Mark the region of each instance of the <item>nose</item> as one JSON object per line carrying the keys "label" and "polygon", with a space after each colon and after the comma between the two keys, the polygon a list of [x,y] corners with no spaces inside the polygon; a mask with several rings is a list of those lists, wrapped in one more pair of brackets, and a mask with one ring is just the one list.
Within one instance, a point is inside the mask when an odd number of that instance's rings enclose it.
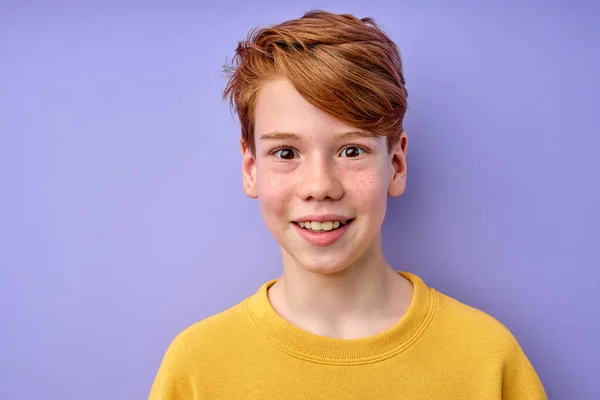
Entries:
{"label": "nose", "polygon": [[302,166],[300,172],[300,178],[297,185],[297,191],[299,196],[304,200],[308,200],[312,199],[320,201],[327,200],[339,200],[343,195],[343,188],[339,179],[335,166],[324,157],[315,157],[314,159],[306,161]]}

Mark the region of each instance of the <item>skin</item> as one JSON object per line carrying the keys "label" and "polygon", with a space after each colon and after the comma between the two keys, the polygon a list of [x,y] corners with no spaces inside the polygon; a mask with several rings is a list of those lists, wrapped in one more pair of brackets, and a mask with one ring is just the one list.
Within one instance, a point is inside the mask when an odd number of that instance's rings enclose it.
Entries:
{"label": "skin", "polygon": [[[264,85],[257,97],[255,123],[255,155],[241,140],[243,189],[250,198],[257,198],[266,225],[280,245],[283,263],[283,274],[267,293],[273,307],[282,317],[306,331],[321,335],[349,339],[372,335],[389,328],[400,320],[408,308],[412,297],[412,284],[393,270],[384,257],[381,246],[381,226],[384,219],[388,196],[399,196],[405,191],[407,135],[403,132],[397,146],[388,152],[385,137],[377,136],[348,125],[308,103],[285,78],[270,81]],[[322,247],[310,244],[299,235],[292,221],[310,214],[337,214],[355,219],[343,236],[334,244]],[[353,135],[342,135],[349,132],[360,132]]]}

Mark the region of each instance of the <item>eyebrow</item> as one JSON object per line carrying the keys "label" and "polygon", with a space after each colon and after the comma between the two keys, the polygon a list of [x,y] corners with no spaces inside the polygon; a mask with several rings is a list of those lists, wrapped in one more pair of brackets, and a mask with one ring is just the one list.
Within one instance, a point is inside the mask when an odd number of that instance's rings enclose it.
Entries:
{"label": "eyebrow", "polygon": [[296,141],[300,140],[300,139],[299,135],[292,133],[288,132],[284,132],[274,131],[273,132],[269,132],[262,135],[260,137],[261,140],[296,140]]}
{"label": "eyebrow", "polygon": [[[301,139],[299,135],[294,133],[289,132],[285,132],[273,131],[264,134],[260,136],[259,140],[291,140],[300,141]],[[372,138],[380,136],[372,132],[362,131],[349,131],[336,135],[336,139],[341,140],[346,140],[362,138]]]}

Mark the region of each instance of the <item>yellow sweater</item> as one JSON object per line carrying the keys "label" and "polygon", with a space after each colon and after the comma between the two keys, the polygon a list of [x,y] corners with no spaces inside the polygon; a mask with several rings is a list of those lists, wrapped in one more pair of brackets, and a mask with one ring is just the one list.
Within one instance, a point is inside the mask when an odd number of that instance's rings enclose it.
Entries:
{"label": "yellow sweater", "polygon": [[240,400],[277,399],[433,399],[438,400],[547,399],[544,389],[535,371],[511,332],[493,317],[430,288],[415,274],[398,272],[413,283],[413,299],[404,317],[392,328],[373,336],[357,339],[343,339],[321,336],[304,331],[282,318],[271,306],[266,291],[276,280],[266,283],[253,295],[231,308],[197,323],[180,333],[168,348],[151,390],[149,400],[212,399]]}

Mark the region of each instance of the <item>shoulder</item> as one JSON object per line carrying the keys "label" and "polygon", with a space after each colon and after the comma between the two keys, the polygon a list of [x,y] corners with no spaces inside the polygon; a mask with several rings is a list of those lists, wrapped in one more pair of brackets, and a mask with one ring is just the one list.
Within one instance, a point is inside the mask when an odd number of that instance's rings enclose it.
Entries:
{"label": "shoulder", "polygon": [[496,355],[505,355],[513,351],[518,344],[512,332],[501,322],[493,316],[477,308],[466,304],[435,289],[431,289],[435,298],[436,304],[436,319],[439,326],[450,338],[454,338],[469,347],[477,347],[485,350],[490,355],[490,353],[499,353]]}
{"label": "shoulder", "polygon": [[429,330],[434,339],[433,346],[444,354],[451,354],[454,361],[463,368],[474,367],[473,376],[483,373],[491,374],[486,379],[496,380],[501,386],[503,399],[547,399],[543,386],[533,366],[513,334],[503,323],[488,313],[459,301],[434,289],[431,289],[435,304],[436,311]]}
{"label": "shoulder", "polygon": [[185,365],[191,363],[197,364],[199,361],[210,359],[210,354],[230,342],[238,341],[239,331],[247,320],[245,312],[245,301],[243,301],[225,310],[199,321],[186,328],[175,336],[167,350],[163,362],[173,365]]}
{"label": "shoulder", "polygon": [[199,349],[213,344],[216,340],[221,341],[228,338],[232,334],[242,325],[246,318],[245,309],[245,301],[243,301],[225,310],[197,322],[188,327],[179,333],[173,340],[171,347],[184,347],[188,349],[193,348]]}
{"label": "shoulder", "polygon": [[232,307],[193,324],[176,335],[167,348],[151,389],[150,399],[159,399],[192,398],[205,382],[210,382],[215,370],[215,361],[227,359],[228,354],[224,354],[224,350],[235,351],[235,346],[245,334],[248,319],[245,315],[245,300]]}

